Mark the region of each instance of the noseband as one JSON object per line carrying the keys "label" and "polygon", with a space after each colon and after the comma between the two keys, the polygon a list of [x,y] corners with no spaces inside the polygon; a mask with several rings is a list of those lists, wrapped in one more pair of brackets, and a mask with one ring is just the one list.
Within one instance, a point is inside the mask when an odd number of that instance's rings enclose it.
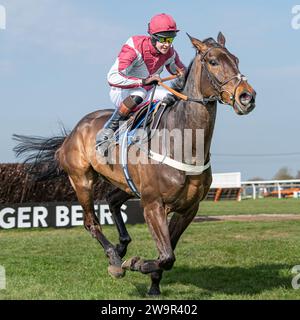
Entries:
{"label": "noseband", "polygon": [[[210,48],[205,52],[205,53],[201,55],[201,63],[203,68],[207,73],[210,82],[214,89],[217,91],[218,95],[212,96],[208,97],[210,98],[196,99],[192,98],[188,98],[189,101],[198,102],[205,104],[209,102],[217,101],[223,104],[227,104],[222,98],[222,92],[227,92],[229,95],[232,104],[234,104],[236,91],[238,87],[242,81],[247,81],[246,77],[240,73],[238,73],[230,78],[222,82],[218,80],[215,76],[210,73],[207,67],[206,63],[205,58],[210,51],[216,48],[218,48],[218,46],[214,46]],[[231,93],[227,90],[223,89],[223,87],[234,79],[238,79],[238,81],[234,88],[233,93]]]}

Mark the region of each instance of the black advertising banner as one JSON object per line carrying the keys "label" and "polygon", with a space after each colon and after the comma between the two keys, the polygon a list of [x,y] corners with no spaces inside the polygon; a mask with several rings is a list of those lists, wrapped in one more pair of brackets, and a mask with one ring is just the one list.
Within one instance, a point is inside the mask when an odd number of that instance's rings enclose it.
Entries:
{"label": "black advertising banner", "polygon": [[[49,227],[56,227],[54,228],[79,226],[83,225],[83,208],[77,203],[63,203],[44,203],[14,204],[0,205],[0,229],[23,228],[29,228],[40,227],[44,228]],[[126,224],[131,224],[144,223],[143,210],[139,200],[130,200],[121,206],[121,212],[123,219]],[[108,205],[105,201],[101,201],[94,206],[96,215],[97,215],[101,224],[114,224],[114,220]]]}

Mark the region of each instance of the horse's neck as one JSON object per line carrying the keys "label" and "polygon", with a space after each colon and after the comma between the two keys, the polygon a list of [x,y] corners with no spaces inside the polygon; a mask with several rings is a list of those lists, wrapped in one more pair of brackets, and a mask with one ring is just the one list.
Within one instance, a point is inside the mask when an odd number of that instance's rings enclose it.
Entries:
{"label": "horse's neck", "polygon": [[[176,121],[170,121],[170,126],[181,129],[181,130],[188,129],[196,130],[199,129],[204,129],[204,148],[205,160],[208,160],[215,121],[216,115],[216,104],[215,102],[207,104],[206,106],[200,103],[194,102],[185,102],[181,101],[174,108],[174,110],[170,116]],[[202,98],[201,87],[201,62],[199,61],[199,57],[196,57],[191,68],[183,93],[189,97],[194,98]],[[197,147],[193,145],[193,150]],[[195,143],[193,139],[193,144]]]}

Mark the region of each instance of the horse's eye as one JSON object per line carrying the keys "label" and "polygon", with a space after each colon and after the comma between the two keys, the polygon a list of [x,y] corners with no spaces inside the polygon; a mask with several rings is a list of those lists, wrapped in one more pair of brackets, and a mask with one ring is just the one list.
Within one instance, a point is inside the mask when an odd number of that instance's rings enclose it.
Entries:
{"label": "horse's eye", "polygon": [[209,61],[209,64],[213,66],[217,66],[218,64],[216,60],[213,59]]}

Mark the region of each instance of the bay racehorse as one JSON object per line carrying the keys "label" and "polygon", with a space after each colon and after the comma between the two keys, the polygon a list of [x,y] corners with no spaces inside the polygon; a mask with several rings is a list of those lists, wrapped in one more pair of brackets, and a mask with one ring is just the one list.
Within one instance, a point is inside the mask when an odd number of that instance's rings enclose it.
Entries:
{"label": "bay racehorse", "polygon": [[[238,115],[245,115],[254,109],[256,93],[239,70],[237,57],[230,53],[225,46],[225,37],[220,32],[216,42],[212,37],[202,41],[188,36],[196,50],[196,56],[192,61],[186,74],[184,88],[181,92],[187,99],[178,101],[163,114],[157,129],[165,128],[170,131],[176,128],[182,131],[202,129],[204,133],[204,165],[192,174],[188,174],[189,169],[185,169],[185,165],[191,168],[194,164],[183,164],[179,167],[164,162],[140,163],[128,163],[128,169],[132,180],[141,197],[141,201],[144,211],[144,217],[158,250],[158,258],[146,260],[136,257],[121,261],[126,253],[127,246],[131,240],[121,216],[120,209],[123,203],[135,195],[125,179],[119,160],[113,164],[100,161],[95,149],[96,136],[111,115],[113,110],[107,109],[94,112],[87,115],[79,122],[69,135],[47,139],[40,139],[15,135],[15,139],[20,143],[15,148],[17,155],[31,151],[30,160],[34,160],[31,167],[32,173],[37,166],[42,165],[46,168],[42,175],[42,179],[50,179],[63,173],[67,174],[84,211],[84,226],[101,244],[109,261],[108,273],[116,277],[122,277],[127,269],[151,274],[151,286],[148,294],[156,295],[160,293],[159,284],[164,270],[170,270],[175,262],[174,250],[180,237],[196,215],[201,201],[205,198],[212,181],[211,169],[209,165],[211,143],[215,122],[217,101],[231,106]],[[119,243],[115,246],[105,236],[94,211],[93,186],[99,175],[116,187],[105,197],[114,217],[119,234]],[[191,139],[192,153],[196,152],[196,141]],[[174,148],[170,148],[169,161],[174,155]],[[134,151],[129,147],[128,157]],[[117,150],[120,145],[114,145]],[[172,213],[170,220],[167,216]]]}

